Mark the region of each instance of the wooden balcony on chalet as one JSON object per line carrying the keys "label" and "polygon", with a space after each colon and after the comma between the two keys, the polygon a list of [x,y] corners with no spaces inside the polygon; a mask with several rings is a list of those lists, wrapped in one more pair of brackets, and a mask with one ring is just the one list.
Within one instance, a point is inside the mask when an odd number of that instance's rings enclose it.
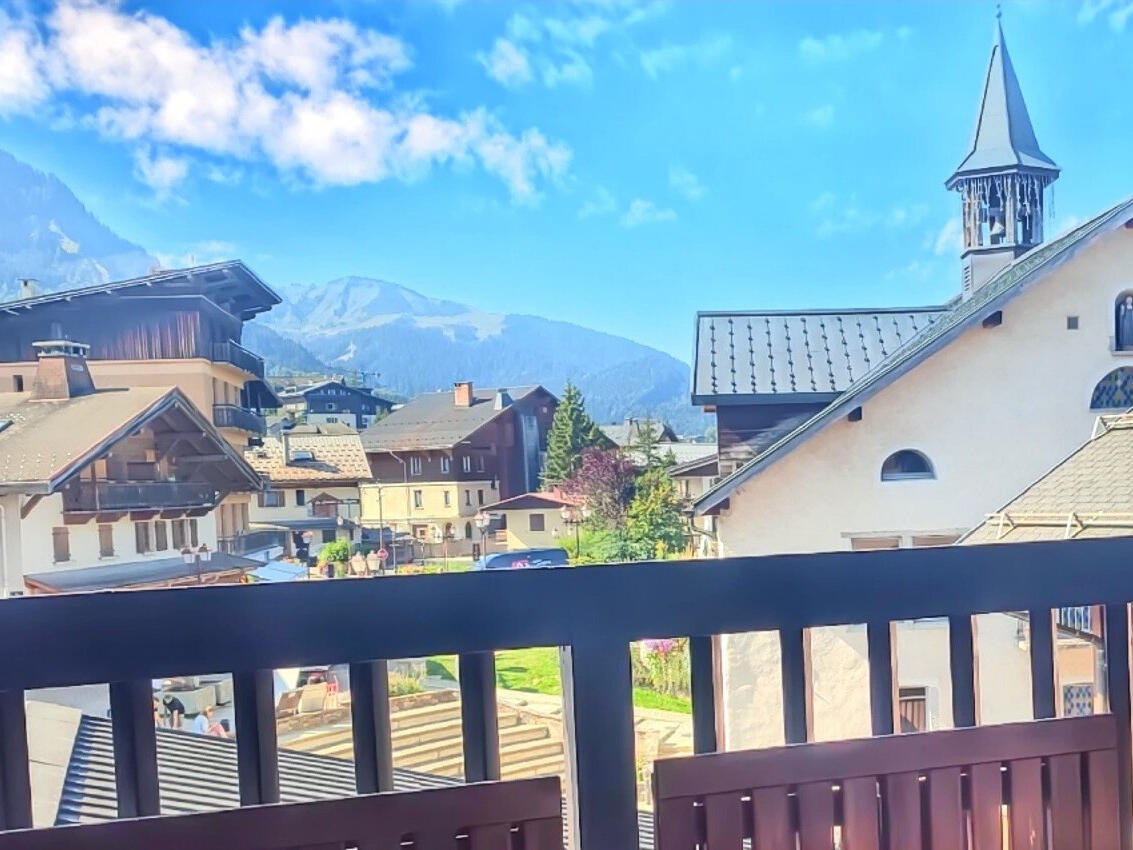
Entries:
{"label": "wooden balcony on chalet", "polygon": [[[386,660],[458,653],[465,782],[500,778],[494,650],[560,646],[568,770],[567,840],[579,850],[628,850],[657,841],[658,850],[739,850],[750,839],[757,850],[860,848],[867,850],[1129,849],[1131,845],[1129,606],[1133,596],[1133,539],[1107,539],[489,572],[20,598],[0,601],[0,830],[0,850],[121,846],[211,833],[215,847],[292,846],[528,849],[558,846],[543,784],[527,812],[511,809],[483,827],[470,812],[487,813],[490,798],[525,800],[521,786],[473,784],[430,796],[394,793]],[[32,818],[24,691],[109,682],[118,816],[142,821],[24,832]],[[152,677],[233,672],[239,804],[246,808],[167,826],[162,811],[150,687]],[[331,663],[350,664],[354,790],[377,797],[279,806],[281,775],[272,680],[274,668]],[[656,818],[638,813],[630,642],[672,636],[690,637],[693,746],[699,756],[655,765]],[[775,712],[788,747],[718,755],[720,714],[718,634],[777,632],[783,705],[752,705],[751,711]],[[865,624],[871,739],[810,744],[808,628]],[[898,696],[893,623],[945,617],[953,731],[894,735]],[[1032,628],[1026,645],[1033,721],[979,728],[973,615],[1027,611]],[[1058,615],[1104,643],[1110,714],[1057,720],[1054,611],[1086,608],[1091,612]],[[335,812],[349,810],[355,831],[346,836]],[[195,623],[193,630],[170,630],[169,623]]]}
{"label": "wooden balcony on chalet", "polygon": [[228,363],[249,373],[262,380],[265,376],[265,366],[262,358],[232,340],[221,342],[213,343],[212,361]]}
{"label": "wooden balcony on chalet", "polygon": [[134,510],[188,510],[213,507],[219,501],[219,495],[215,486],[207,482],[152,481],[132,482],[75,480],[63,489],[63,508],[66,513],[98,513]]}
{"label": "wooden balcony on chalet", "polygon": [[215,404],[213,408],[213,420],[215,425],[220,428],[232,428],[258,435],[266,434],[266,423],[264,417],[251,410],[238,405],[228,404]]}

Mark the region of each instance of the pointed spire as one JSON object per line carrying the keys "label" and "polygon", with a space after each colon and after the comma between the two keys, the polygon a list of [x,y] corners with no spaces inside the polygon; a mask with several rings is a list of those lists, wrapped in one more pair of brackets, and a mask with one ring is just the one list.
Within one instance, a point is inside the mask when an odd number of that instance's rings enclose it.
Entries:
{"label": "pointed spire", "polygon": [[980,108],[970,151],[947,183],[951,189],[962,176],[1019,169],[1058,174],[1059,167],[1040,149],[1006,45],[1001,22],[1001,12],[997,6],[995,35]]}

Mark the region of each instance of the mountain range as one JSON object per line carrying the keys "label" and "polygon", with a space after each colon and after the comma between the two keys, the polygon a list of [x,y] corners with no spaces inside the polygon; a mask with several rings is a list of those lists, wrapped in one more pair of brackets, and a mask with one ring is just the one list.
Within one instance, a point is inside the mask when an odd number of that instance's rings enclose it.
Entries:
{"label": "mountain range", "polygon": [[[708,418],[688,404],[689,366],[670,355],[628,339],[568,323],[531,315],[487,312],[456,302],[428,297],[396,283],[365,277],[347,277],[325,282],[276,286],[285,302],[246,326],[245,345],[265,357],[272,374],[363,373],[363,379],[406,397],[446,387],[459,379],[490,387],[539,383],[558,394],[569,379],[583,390],[591,416],[598,422],[617,422],[628,416],[655,416],[669,421],[679,432],[700,433],[709,425]],[[0,301],[15,296],[20,278],[35,278],[46,292],[137,276],[157,267],[157,260],[142,247],[118,236],[96,218],[63,182],[0,151],[0,191],[6,202],[0,206]]]}

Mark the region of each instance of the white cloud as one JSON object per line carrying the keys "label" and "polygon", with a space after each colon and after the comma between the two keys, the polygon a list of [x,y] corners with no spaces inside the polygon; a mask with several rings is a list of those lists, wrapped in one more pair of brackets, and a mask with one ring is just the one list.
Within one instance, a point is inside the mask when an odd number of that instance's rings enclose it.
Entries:
{"label": "white cloud", "polygon": [[1058,216],[1049,227],[1049,238],[1052,238],[1063,235],[1083,224],[1085,220],[1079,216],[1072,214]]}
{"label": "white cloud", "polygon": [[189,162],[187,158],[154,153],[142,147],[136,151],[134,156],[135,174],[140,180],[153,189],[156,196],[163,199],[169,197],[174,189],[185,180],[189,172]]}
{"label": "white cloud", "polygon": [[633,200],[620,219],[621,226],[628,228],[634,228],[644,224],[664,222],[676,220],[677,214],[673,209],[659,207],[651,201],[639,198]]}
{"label": "white cloud", "polygon": [[890,270],[884,276],[886,280],[897,280],[923,282],[932,277],[936,270],[931,262],[914,259],[902,267]]}
{"label": "white cloud", "polygon": [[508,19],[505,29],[506,37],[496,38],[491,52],[476,55],[491,78],[506,86],[525,84],[536,78],[549,88],[567,84],[589,86],[593,79],[593,66],[599,44],[603,38],[646,19],[667,6],[663,4],[650,4],[644,7],[605,0],[579,0],[553,16],[539,17],[536,11],[514,14]]}
{"label": "white cloud", "polygon": [[858,232],[878,228],[900,229],[915,225],[928,214],[928,206],[917,203],[895,205],[887,211],[870,210],[860,206],[855,196],[843,197],[831,192],[823,192],[811,202],[810,211],[816,220],[816,232],[819,237],[825,238],[840,234]]}
{"label": "white cloud", "polygon": [[669,186],[690,201],[700,200],[706,193],[706,189],[695,174],[685,168],[675,165],[670,167],[669,174]]}
{"label": "white cloud", "polygon": [[1089,25],[1096,19],[1103,16],[1112,30],[1116,32],[1123,32],[1129,19],[1133,14],[1133,3],[1128,0],[1087,0],[1080,6],[1077,18],[1080,25]]}
{"label": "white cloud", "polygon": [[289,23],[275,17],[261,28],[244,27],[236,37],[201,42],[160,15],[146,12],[126,14],[115,4],[73,0],[60,0],[39,27],[0,16],[0,111],[29,110],[54,94],[75,94],[76,118],[107,137],[130,143],[137,152],[137,175],[158,191],[168,191],[189,173],[190,158],[203,156],[211,165],[205,172],[266,160],[280,171],[296,174],[318,184],[349,184],[394,178],[413,179],[446,162],[475,163],[504,182],[516,202],[537,200],[542,186],[561,178],[570,164],[570,149],[533,128],[514,134],[481,108],[456,116],[436,114],[419,100],[392,92],[393,81],[412,64],[408,47],[394,37],[337,18]]}
{"label": "white cloud", "polygon": [[816,128],[823,129],[830,127],[834,123],[835,111],[833,104],[825,104],[811,109],[803,113],[802,117],[804,122]]}
{"label": "white cloud", "polygon": [[963,236],[961,222],[958,217],[951,217],[939,230],[933,242],[933,251],[937,256],[954,253],[960,253],[963,248]]}
{"label": "white cloud", "polygon": [[844,61],[856,55],[876,50],[885,41],[883,32],[860,29],[842,34],[835,33],[822,37],[807,36],[799,42],[798,49],[801,56],[809,62],[818,63]]}
{"label": "white cloud", "polygon": [[477,59],[485,68],[490,77],[505,86],[516,86],[530,82],[533,76],[526,51],[508,39],[497,37],[489,54],[477,53]]}
{"label": "white cloud", "polygon": [[705,37],[696,42],[681,44],[667,44],[654,48],[643,50],[638,54],[641,66],[647,75],[655,79],[664,73],[672,71],[690,64],[704,66],[712,64],[728,54],[732,46],[732,38],[725,33]]}
{"label": "white cloud", "polygon": [[591,199],[587,200],[580,208],[578,212],[578,218],[587,218],[612,214],[617,210],[617,200],[613,193],[603,187],[597,187]]}

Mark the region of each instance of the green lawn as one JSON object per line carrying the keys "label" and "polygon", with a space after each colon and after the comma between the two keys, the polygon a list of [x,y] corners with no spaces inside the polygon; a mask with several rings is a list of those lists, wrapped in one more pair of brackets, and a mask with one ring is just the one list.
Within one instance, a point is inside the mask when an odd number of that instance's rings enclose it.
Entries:
{"label": "green lawn", "polygon": [[[562,694],[557,650],[551,646],[526,649],[501,651],[496,653],[497,685],[505,689],[553,695]],[[691,704],[689,700],[658,693],[636,686],[633,690],[633,700],[636,707],[658,709],[691,714]],[[429,675],[455,680],[456,656],[447,655],[433,657],[427,660],[427,671]]]}

